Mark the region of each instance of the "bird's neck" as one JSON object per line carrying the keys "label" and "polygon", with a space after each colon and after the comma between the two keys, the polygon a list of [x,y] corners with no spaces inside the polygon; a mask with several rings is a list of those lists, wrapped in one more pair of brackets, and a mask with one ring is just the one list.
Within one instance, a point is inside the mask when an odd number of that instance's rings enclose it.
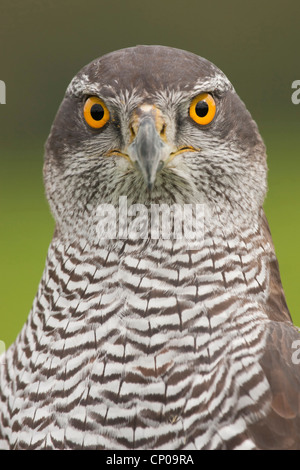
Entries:
{"label": "bird's neck", "polygon": [[[75,240],[56,234],[49,250],[48,262],[45,273],[45,285],[48,279],[57,278],[61,284],[57,289],[66,297],[105,295],[109,292],[113,296],[123,295],[125,304],[128,298],[134,295],[136,303],[140,300],[149,302],[155,293],[167,303],[179,298],[181,303],[189,302],[202,304],[206,311],[214,307],[214,303],[228,305],[241,304],[249,302],[267,317],[272,317],[274,307],[277,316],[289,318],[271,238],[266,236],[266,221],[262,218],[260,224],[247,225],[247,228],[214,224],[206,225],[202,239],[196,240],[196,244],[180,239],[154,239],[142,238],[100,239],[93,243],[83,238]],[[276,277],[277,292],[271,291]]]}

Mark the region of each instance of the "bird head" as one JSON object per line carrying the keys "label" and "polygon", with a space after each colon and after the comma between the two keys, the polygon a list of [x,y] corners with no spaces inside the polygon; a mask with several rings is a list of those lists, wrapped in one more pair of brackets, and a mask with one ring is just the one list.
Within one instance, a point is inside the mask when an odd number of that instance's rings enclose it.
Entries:
{"label": "bird head", "polygon": [[248,219],[260,211],[266,193],[266,158],[264,145],[255,123],[227,77],[211,62],[192,53],[164,46],[136,46],[107,54],[93,61],[82,69],[73,79],[68,87],[51,129],[46,145],[44,176],[47,196],[58,226],[63,230],[76,230],[81,225],[86,226],[92,223],[96,207],[102,203],[118,204],[119,196],[127,196],[128,204],[141,203],[176,203],[180,204],[197,203],[206,205],[212,218],[226,214],[236,221],[238,213]]}

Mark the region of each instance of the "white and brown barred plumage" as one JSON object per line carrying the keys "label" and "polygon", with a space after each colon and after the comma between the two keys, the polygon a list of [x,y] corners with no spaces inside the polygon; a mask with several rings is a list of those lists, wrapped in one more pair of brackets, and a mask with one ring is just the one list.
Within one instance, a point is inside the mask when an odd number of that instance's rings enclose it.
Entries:
{"label": "white and brown barred plumage", "polygon": [[[137,46],[103,56],[82,69],[69,86],[47,141],[44,174],[47,197],[57,224],[43,276],[27,322],[15,342],[1,359],[0,400],[0,447],[12,449],[300,449],[300,366],[292,362],[293,344],[299,338],[287,308],[271,237],[262,206],[266,191],[266,161],[264,145],[254,122],[225,75],[211,63],[191,53],[161,46]],[[191,249],[181,239],[102,239],[97,232],[97,208],[102,202],[117,205],[120,196],[126,196],[129,204],[179,204],[202,203],[205,208],[203,241],[197,249]],[[132,143],[137,139],[142,114],[151,115],[164,146],[176,156],[156,170],[154,183],[149,186],[140,168],[131,158]],[[201,127],[189,117],[188,111],[192,98],[203,92],[211,93],[216,102],[216,115],[210,124]],[[93,129],[83,120],[83,105],[88,96],[99,96],[110,111],[110,119],[102,129]]]}

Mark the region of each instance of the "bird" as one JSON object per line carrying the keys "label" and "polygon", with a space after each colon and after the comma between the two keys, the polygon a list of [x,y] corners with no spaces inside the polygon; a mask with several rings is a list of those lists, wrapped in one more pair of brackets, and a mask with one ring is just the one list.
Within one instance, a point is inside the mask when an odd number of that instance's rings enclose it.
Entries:
{"label": "bird", "polygon": [[[194,53],[168,46],[138,45],[110,52],[94,60],[80,70],[69,84],[46,141],[43,173],[46,196],[56,225],[49,248],[44,271],[28,319],[14,342],[1,357],[0,394],[0,449],[126,450],[271,450],[300,448],[300,383],[299,364],[295,357],[299,331],[293,323],[287,304],[271,234],[263,206],[267,191],[267,171],[266,148],[257,125],[226,75],[210,61]],[[182,228],[186,221],[192,222],[198,208],[200,237],[189,238]],[[150,219],[157,211],[161,229],[153,234]],[[186,219],[180,219],[176,210],[191,207]],[[179,219],[182,230],[174,230]]]}

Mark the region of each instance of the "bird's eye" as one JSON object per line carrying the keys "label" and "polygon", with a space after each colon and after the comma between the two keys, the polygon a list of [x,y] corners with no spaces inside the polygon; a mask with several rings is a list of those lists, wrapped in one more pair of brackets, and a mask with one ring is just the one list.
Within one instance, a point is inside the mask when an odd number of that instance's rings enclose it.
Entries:
{"label": "bird's eye", "polygon": [[206,125],[210,123],[213,119],[215,115],[216,109],[216,104],[214,99],[211,94],[206,93],[202,93],[194,98],[190,106],[189,113],[191,118],[197,123],[202,125]]}
{"label": "bird's eye", "polygon": [[107,108],[101,99],[95,96],[92,96],[87,99],[84,105],[84,116],[85,120],[90,127],[98,129],[102,127],[106,124],[109,119],[109,112]]}

